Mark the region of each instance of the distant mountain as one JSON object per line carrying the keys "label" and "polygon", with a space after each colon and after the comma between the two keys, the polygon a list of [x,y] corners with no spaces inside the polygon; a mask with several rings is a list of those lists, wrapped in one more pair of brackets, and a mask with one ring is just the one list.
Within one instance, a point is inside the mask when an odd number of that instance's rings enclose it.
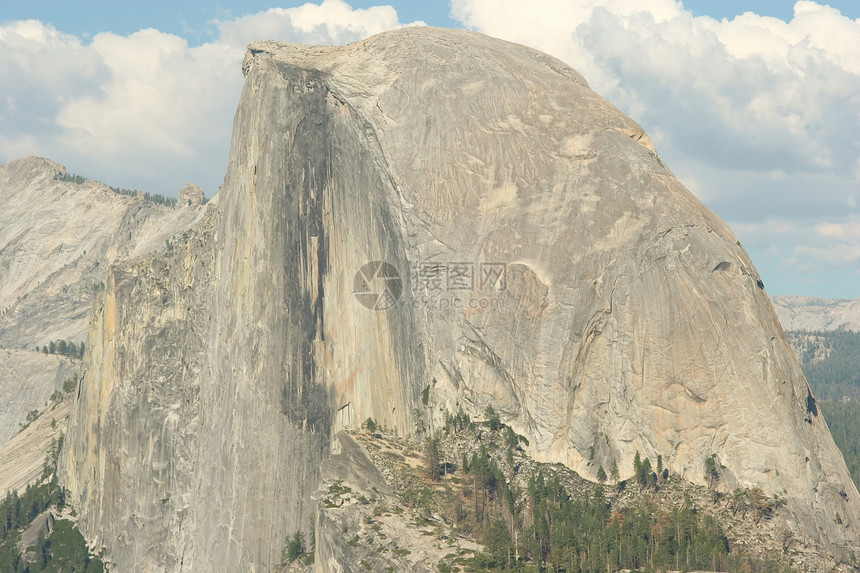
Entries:
{"label": "distant mountain", "polygon": [[802,330],[811,331],[842,329],[856,331],[860,331],[860,299],[832,299],[807,296],[788,295],[771,297],[772,304],[783,327],[786,331]]}
{"label": "distant mountain", "polygon": [[841,451],[855,483],[860,487],[860,333],[842,329],[824,331],[787,331],[786,335],[799,360],[814,395],[822,410],[835,442]]}
{"label": "distant mountain", "polygon": [[80,369],[79,352],[59,352],[55,355],[35,351],[36,347],[50,349],[51,342],[67,341],[78,346],[86,339],[94,296],[102,287],[109,267],[115,262],[157,250],[167,250],[204,212],[202,190],[191,184],[180,193],[180,200],[160,198],[112,188],[102,183],[69,174],[63,166],[46,158],[24,157],[0,166],[0,350],[0,436],[1,445],[17,432],[28,413],[43,408],[51,395]]}
{"label": "distant mountain", "polygon": [[100,289],[108,267],[115,261],[165,248],[168,239],[190,227],[202,212],[199,188],[190,185],[184,193],[195,200],[185,198],[175,206],[161,204],[144,196],[123,194],[103,183],[70,175],[62,165],[44,158],[26,157],[0,166],[0,347],[30,349],[56,340],[83,341],[86,337],[93,296]]}

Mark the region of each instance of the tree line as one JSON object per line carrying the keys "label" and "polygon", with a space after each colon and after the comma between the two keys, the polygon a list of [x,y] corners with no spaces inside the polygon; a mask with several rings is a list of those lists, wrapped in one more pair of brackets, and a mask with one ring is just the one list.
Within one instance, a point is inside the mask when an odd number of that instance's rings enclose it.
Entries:
{"label": "tree line", "polygon": [[53,341],[41,347],[37,346],[33,349],[37,352],[42,352],[45,354],[58,355],[82,359],[85,353],[85,342],[76,343],[73,341],[60,340]]}
{"label": "tree line", "polygon": [[[800,360],[803,371],[818,401],[825,400],[837,401],[845,398],[860,399],[860,333],[843,330],[809,332],[793,331],[785,332],[790,340],[801,346]],[[818,350],[826,350],[826,356],[817,360],[819,354]],[[810,336],[816,343],[806,342]]]}
{"label": "tree line", "polygon": [[854,400],[847,400],[838,402],[818,402],[829,427],[835,443],[842,453],[849,471],[855,484],[860,490],[860,401]]}
{"label": "tree line", "polygon": [[[130,189],[107,186],[115,193],[122,195],[141,198],[146,202],[150,202],[171,207],[175,207],[177,203],[177,198]],[[56,180],[71,182],[79,185],[85,183],[88,179],[80,175],[68,173],[59,173],[53,178]]]}
{"label": "tree line", "polygon": [[[438,437],[425,440],[426,477],[433,481],[439,480],[444,472],[453,472],[452,482],[464,484],[462,495],[449,490],[444,511],[458,530],[482,540],[486,551],[459,562],[468,570],[495,571],[551,571],[557,573],[605,572],[622,569],[741,570],[752,572],[789,571],[782,560],[769,557],[755,557],[731,545],[716,518],[700,510],[688,495],[682,505],[668,506],[652,494],[664,486],[669,477],[661,456],[654,465],[637,452],[633,464],[634,477],[629,481],[618,481],[613,498],[607,498],[606,471],[598,468],[601,483],[571,493],[554,472],[545,473],[543,467],[528,478],[524,489],[514,478],[519,468],[513,457],[522,442],[513,430],[499,421],[490,408],[482,425],[498,437],[461,458],[456,465],[443,461],[448,458]],[[717,494],[713,501],[724,499],[738,519],[752,518],[756,523],[773,515],[780,504],[779,500],[769,498],[760,490],[738,490],[731,494]],[[445,417],[445,431],[455,433],[476,427],[464,413]],[[721,467],[715,457],[710,457],[703,469],[715,493]],[[407,492],[403,496],[407,504],[418,508],[428,503],[431,492]],[[625,507],[618,503],[618,495],[630,487],[640,488],[644,492]],[[618,467],[613,463],[610,471],[617,481]]]}

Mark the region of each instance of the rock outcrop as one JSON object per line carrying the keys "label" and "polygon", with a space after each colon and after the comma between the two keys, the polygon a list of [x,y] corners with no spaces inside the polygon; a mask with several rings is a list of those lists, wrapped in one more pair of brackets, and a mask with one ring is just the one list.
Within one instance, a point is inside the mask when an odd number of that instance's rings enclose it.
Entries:
{"label": "rock outcrop", "polygon": [[194,183],[187,183],[181,190],[180,188],[178,199],[180,205],[184,203],[185,205],[190,206],[202,205],[206,202],[206,198],[202,189]]}
{"label": "rock outcrop", "polygon": [[39,557],[33,548],[38,547],[39,540],[49,537],[53,530],[56,519],[51,511],[46,511],[36,517],[27,529],[22,532],[18,545],[18,549],[26,563],[36,563]]}
{"label": "rock outcrop", "polygon": [[438,426],[445,412],[462,407],[477,415],[491,403],[517,432],[527,437],[536,459],[563,463],[588,477],[615,461],[626,478],[636,452],[654,459],[660,454],[670,472],[704,484],[704,460],[714,455],[722,466],[722,487],[758,487],[786,498],[798,534],[837,550],[858,546],[860,499],[785,337],[754,266],[729,228],[687,191],[664,165],[641,128],[590,89],[580,74],[543,53],[469,32],[408,27],[343,47],[314,47],[266,42],[250,45],[243,67],[247,79],[236,116],[228,172],[218,201],[186,240],[169,253],[121,264],[109,274],[92,322],[80,396],[74,408],[63,458],[64,480],[80,509],[82,530],[97,546],[106,545],[121,571],[273,571],[287,535],[307,525],[333,431],[371,418],[402,435]]}
{"label": "rock outcrop", "polygon": [[[441,571],[436,565],[465,547],[478,552],[482,547],[470,539],[460,538],[447,528],[443,527],[445,542],[441,544],[436,535],[427,535],[427,527],[415,527],[415,516],[403,511],[403,500],[394,493],[390,485],[364,449],[350,436],[344,432],[337,432],[332,439],[332,454],[322,466],[321,489],[315,495],[319,500],[315,529],[315,570],[349,573],[363,570],[382,571],[406,571],[418,573],[431,573]],[[385,449],[387,455],[400,456],[395,450]],[[357,543],[358,536],[364,537],[364,541]]]}

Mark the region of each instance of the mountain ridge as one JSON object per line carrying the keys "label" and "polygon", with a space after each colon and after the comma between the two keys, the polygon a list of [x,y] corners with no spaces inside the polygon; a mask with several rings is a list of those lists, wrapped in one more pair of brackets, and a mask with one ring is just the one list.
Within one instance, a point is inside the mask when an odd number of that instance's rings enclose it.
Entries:
{"label": "mountain ridge", "polygon": [[[184,203],[172,208],[145,201],[141,198],[119,194],[103,183],[86,179],[79,183],[58,179],[69,172],[61,164],[40,157],[23,157],[0,166],[0,277],[0,347],[28,348],[57,340],[79,341],[85,339],[93,296],[102,286],[102,278],[108,266],[119,259],[138,256],[164,247],[167,239],[191,226],[202,211],[200,205]],[[52,317],[50,323],[40,320],[40,315]]]}
{"label": "mountain ridge", "polygon": [[822,297],[789,295],[771,297],[776,312],[785,330],[797,330],[812,331],[842,329],[854,331],[860,331],[860,298],[854,299],[831,299]]}
{"label": "mountain ridge", "polygon": [[[185,231],[204,211],[201,191],[193,185],[184,190],[185,201],[173,208],[147,201],[141,196],[122,195],[103,183],[71,176],[63,165],[46,158],[27,156],[0,165],[0,446],[15,435],[30,413],[43,409],[54,391],[60,391],[67,379],[78,378],[81,362],[76,359],[48,353],[55,342],[74,343],[77,347],[86,340],[95,296],[104,286],[103,282],[111,265],[123,259],[166,248],[166,242]],[[33,447],[40,451],[46,446],[43,441]],[[40,454],[32,454],[38,465]]]}

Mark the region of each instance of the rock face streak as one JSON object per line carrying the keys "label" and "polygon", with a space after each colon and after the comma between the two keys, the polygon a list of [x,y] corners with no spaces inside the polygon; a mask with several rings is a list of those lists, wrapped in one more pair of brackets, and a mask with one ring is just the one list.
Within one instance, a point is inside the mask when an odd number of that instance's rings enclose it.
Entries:
{"label": "rock face streak", "polygon": [[[320,461],[328,455],[331,432],[367,418],[406,434],[422,423],[436,428],[444,409],[479,412],[492,403],[510,426],[528,438],[535,458],[564,463],[588,477],[616,461],[624,478],[637,451],[653,460],[660,454],[669,470],[701,484],[705,457],[715,454],[723,467],[724,488],[757,486],[787,498],[799,532],[835,547],[857,546],[860,501],[750,260],[730,230],[681,185],[663,164],[642,128],[588,88],[581,76],[560,62],[531,49],[463,31],[409,27],[341,48],[299,46],[266,42],[251,45],[243,67],[247,79],[235,121],[231,155],[224,188],[188,241],[169,254],[145,257],[112,270],[92,323],[82,383],[64,452],[64,480],[81,506],[83,529],[98,543],[106,544],[122,571],[270,571],[278,561],[285,536],[309,524]],[[365,262],[391,262],[405,281],[399,302],[386,310],[370,311],[353,295],[355,274]],[[473,290],[453,291],[447,282],[454,262],[469,263],[475,272]],[[482,264],[504,264],[504,280],[482,281]]]}

